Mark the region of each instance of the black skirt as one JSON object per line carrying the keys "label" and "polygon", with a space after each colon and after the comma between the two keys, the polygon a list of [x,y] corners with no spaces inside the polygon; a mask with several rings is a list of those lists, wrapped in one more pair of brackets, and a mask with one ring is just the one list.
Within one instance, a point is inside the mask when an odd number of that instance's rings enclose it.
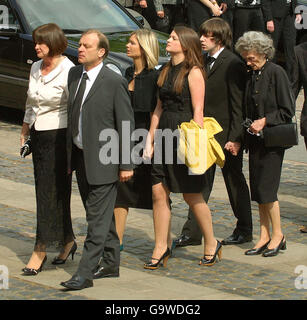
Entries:
{"label": "black skirt", "polygon": [[36,131],[33,126],[31,130],[32,150],[32,156],[34,168],[37,210],[37,223],[35,251],[45,251],[46,248],[58,250],[68,243],[74,240],[74,236],[72,228],[70,205],[71,191],[71,175],[67,174],[66,137],[66,129],[62,129],[41,131]]}
{"label": "black skirt", "polygon": [[[115,207],[131,208],[152,209],[152,194],[151,171],[151,164],[141,164],[136,166],[133,177],[129,181],[125,182],[119,182],[118,187],[117,197]],[[135,129],[142,128],[148,129],[150,122],[150,112],[135,112]],[[140,139],[136,144],[142,142]]]}
{"label": "black skirt", "polygon": [[278,200],[277,194],[280,182],[282,165],[285,149],[280,147],[272,148],[265,148],[263,140],[257,137],[251,137],[249,144],[249,167],[251,199],[261,204],[264,204],[274,202]]}

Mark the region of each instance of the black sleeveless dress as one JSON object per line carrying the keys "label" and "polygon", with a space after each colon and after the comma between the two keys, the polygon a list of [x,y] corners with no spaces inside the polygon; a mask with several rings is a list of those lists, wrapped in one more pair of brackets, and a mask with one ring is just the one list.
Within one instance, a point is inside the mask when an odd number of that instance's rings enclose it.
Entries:
{"label": "black sleeveless dress", "polygon": [[[162,148],[155,146],[155,158],[163,159],[161,164],[155,163],[152,166],[152,181],[153,185],[157,184],[161,182],[168,187],[169,191],[176,193],[199,193],[203,190],[205,183],[204,175],[193,175],[189,174],[188,168],[185,164],[180,164],[177,160],[177,137],[172,137],[173,146],[171,146],[170,140],[162,137]],[[183,88],[181,94],[177,94],[173,89],[174,81],[183,64],[183,63],[171,67],[167,78],[159,91],[159,97],[162,103],[162,107],[163,111],[160,118],[159,125],[160,130],[170,129],[173,133],[182,122],[189,122],[193,117],[193,110],[187,75],[184,80]],[[173,161],[166,157],[166,149],[168,156],[171,147],[173,151]],[[157,157],[156,153],[160,153],[161,151],[163,153]],[[171,162],[173,164],[167,164]]]}

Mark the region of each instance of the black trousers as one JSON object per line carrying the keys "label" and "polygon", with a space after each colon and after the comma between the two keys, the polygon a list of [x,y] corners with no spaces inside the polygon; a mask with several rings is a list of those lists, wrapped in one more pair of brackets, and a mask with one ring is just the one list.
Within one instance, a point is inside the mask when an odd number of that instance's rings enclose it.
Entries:
{"label": "black trousers", "polygon": [[233,42],[234,46],[237,41],[245,32],[250,31],[258,31],[265,32],[265,25],[261,8],[240,8],[236,7],[234,10],[233,23]]}
{"label": "black trousers", "polygon": [[[283,51],[284,49],[285,69],[287,74],[291,82],[292,82],[293,67],[295,63],[295,57],[294,48],[296,44],[296,29],[294,23],[295,19],[295,15],[288,14],[286,17],[280,18],[273,18],[274,26],[274,32],[270,34],[272,38],[275,49],[277,49],[279,45],[280,41],[282,41]],[[276,55],[275,60],[276,62]]]}
{"label": "black trousers", "polygon": [[[237,220],[237,224],[233,234],[240,234],[246,236],[252,234],[252,219],[250,195],[246,180],[242,171],[243,167],[243,154],[242,150],[237,156],[230,155],[232,154],[224,149],[226,159],[224,167],[222,168],[222,172],[227,191],[232,209]],[[197,222],[191,209],[189,209],[188,219],[184,225],[182,230],[182,234],[186,235],[195,240],[201,240],[202,234],[198,226]],[[213,165],[205,174],[207,182],[205,187],[202,193],[205,201],[208,202],[213,186],[215,173],[216,169],[216,165]]]}
{"label": "black trousers", "polygon": [[119,267],[120,261],[120,245],[118,236],[115,227],[114,208],[117,192],[117,182],[103,185],[91,185],[87,182],[84,161],[83,152],[75,148],[74,153],[76,168],[76,175],[80,193],[86,212],[86,217],[88,225],[87,235],[85,240],[82,254],[77,273],[87,279],[93,279],[93,274],[99,264],[105,267]]}

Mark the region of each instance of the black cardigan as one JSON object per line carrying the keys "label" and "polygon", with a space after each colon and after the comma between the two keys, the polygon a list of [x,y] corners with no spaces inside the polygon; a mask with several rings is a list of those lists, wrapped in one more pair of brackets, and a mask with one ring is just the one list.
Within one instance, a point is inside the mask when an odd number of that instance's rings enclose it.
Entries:
{"label": "black cardigan", "polygon": [[254,107],[258,108],[259,118],[266,117],[266,125],[269,126],[277,125],[283,123],[289,122],[295,114],[295,101],[290,82],[283,68],[271,62],[266,62],[261,71],[261,75],[257,76],[255,80],[254,88],[252,88],[253,92],[251,91],[252,81],[251,76],[248,78],[245,93],[245,117],[249,117],[250,113],[247,109],[249,99],[248,94],[251,92],[251,98],[254,103]]}
{"label": "black cardigan", "polygon": [[[135,77],[135,82],[133,98],[132,105],[134,112],[153,112],[156,106],[157,100],[157,81],[159,73],[158,71],[154,69],[153,70],[145,69]],[[126,69],[125,77],[129,84],[133,80],[134,72],[134,68],[135,67],[131,66]]]}

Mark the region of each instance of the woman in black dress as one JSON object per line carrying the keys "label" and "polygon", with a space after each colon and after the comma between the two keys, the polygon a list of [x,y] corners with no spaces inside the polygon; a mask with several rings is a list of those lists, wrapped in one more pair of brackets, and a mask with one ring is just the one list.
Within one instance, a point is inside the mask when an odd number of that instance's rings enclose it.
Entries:
{"label": "woman in black dress", "polygon": [[[154,68],[158,65],[159,51],[159,45],[156,36],[151,30],[145,29],[139,29],[131,34],[127,47],[127,55],[133,59],[133,65],[127,68],[125,76],[128,82],[128,88],[130,92],[132,105],[134,111],[135,125],[135,129],[144,129],[148,130],[150,125],[150,113],[152,113],[156,105],[158,71]],[[152,209],[151,167],[149,164],[141,164],[136,166],[133,178],[126,182],[119,182],[118,193],[114,211],[116,227],[122,250],[123,246],[122,242],[129,207],[147,209]],[[141,138],[135,143],[140,143]]]}
{"label": "woman in black dress", "polygon": [[[269,61],[274,55],[273,41],[270,37],[260,32],[251,31],[244,34],[237,42],[235,48],[246,61],[250,69],[250,76],[247,82],[245,98],[246,112],[246,118],[250,119],[250,125],[246,134],[246,147],[249,151],[249,163],[250,179],[251,199],[258,202],[260,219],[260,238],[255,247],[245,252],[246,255],[256,255],[261,254],[265,257],[274,256],[278,254],[280,250],[286,250],[286,241],[281,229],[280,212],[279,204],[277,194],[280,181],[282,165],[285,149],[282,147],[266,147],[260,133],[267,126],[273,126],[291,121],[295,111],[295,102],[293,97],[289,80],[284,70],[279,66]],[[270,237],[270,222],[272,226],[272,234]]]}
{"label": "woman in black dress", "polygon": [[64,264],[69,254],[73,256],[77,248],[72,227],[70,204],[71,190],[71,174],[67,173],[66,139],[68,90],[67,81],[69,71],[74,65],[68,58],[62,55],[67,46],[67,40],[62,30],[56,24],[47,24],[34,29],[33,36],[37,57],[41,59],[33,64],[31,70],[25,115],[21,133],[21,145],[23,145],[26,138],[30,135],[32,143],[32,155],[34,170],[37,211],[37,222],[36,239],[34,251],[27,265],[23,270],[24,275],[37,275],[47,258],[45,249],[54,247],[61,250],[60,255],[53,260],[53,264]]}
{"label": "woman in black dress", "polygon": [[[165,65],[158,78],[159,98],[153,115],[144,153],[144,157],[152,157],[155,151],[155,158],[159,151],[156,146],[154,150],[154,138],[158,128],[173,133],[182,122],[188,122],[192,119],[203,128],[203,120],[205,85],[201,45],[197,33],[192,29],[182,26],[176,26],[168,39],[166,50],[172,55],[169,63]],[[184,199],[192,209],[200,226],[205,239],[204,256],[199,263],[207,266],[215,264],[217,255],[221,258],[221,243],[215,239],[213,232],[211,213],[201,194],[205,182],[204,175],[190,175],[187,166],[176,160],[177,148],[176,139],[172,139],[173,145],[169,144],[169,139],[165,139],[162,148],[162,165],[154,162],[152,170],[153,188],[153,206],[155,241],[155,246],[151,260],[143,266],[147,269],[157,269],[162,259],[165,266],[170,253],[171,240],[169,235],[171,215],[170,206],[168,201],[170,192],[183,193]],[[167,153],[171,150],[173,151],[173,163],[169,164],[170,160]]]}

